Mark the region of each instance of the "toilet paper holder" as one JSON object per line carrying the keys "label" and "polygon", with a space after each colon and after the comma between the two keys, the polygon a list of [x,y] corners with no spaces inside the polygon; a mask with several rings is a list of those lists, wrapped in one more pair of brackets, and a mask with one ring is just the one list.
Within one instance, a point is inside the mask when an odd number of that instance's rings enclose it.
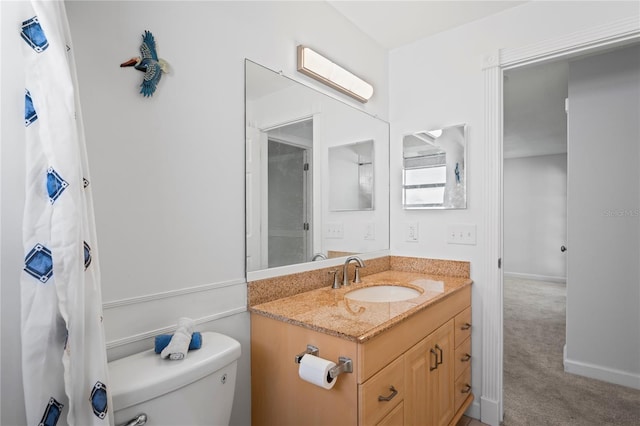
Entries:
{"label": "toilet paper holder", "polygon": [[334,379],[342,373],[353,373],[353,364],[351,359],[347,357],[339,356],[339,362],[336,366],[329,370],[329,377]]}
{"label": "toilet paper holder", "polygon": [[315,346],[308,344],[307,343],[307,347],[305,351],[295,355],[295,362],[296,364],[300,364],[301,360],[304,355],[309,354],[316,356],[319,356],[319,348]]}
{"label": "toilet paper holder", "polygon": [[[353,364],[351,359],[347,357],[340,356],[338,363],[336,366],[329,370],[329,376],[333,379],[342,373],[353,373]],[[295,355],[295,363],[300,364],[301,360],[304,355],[309,354],[316,356],[319,356],[319,348],[308,343],[305,351]]]}

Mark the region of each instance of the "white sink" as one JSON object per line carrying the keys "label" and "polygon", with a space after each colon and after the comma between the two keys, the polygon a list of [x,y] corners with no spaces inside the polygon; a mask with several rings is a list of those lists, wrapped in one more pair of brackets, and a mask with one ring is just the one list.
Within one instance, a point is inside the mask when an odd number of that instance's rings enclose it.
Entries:
{"label": "white sink", "polygon": [[396,302],[411,299],[420,296],[421,292],[413,288],[396,285],[377,285],[375,286],[366,287],[351,291],[345,294],[346,298],[353,300],[365,302]]}

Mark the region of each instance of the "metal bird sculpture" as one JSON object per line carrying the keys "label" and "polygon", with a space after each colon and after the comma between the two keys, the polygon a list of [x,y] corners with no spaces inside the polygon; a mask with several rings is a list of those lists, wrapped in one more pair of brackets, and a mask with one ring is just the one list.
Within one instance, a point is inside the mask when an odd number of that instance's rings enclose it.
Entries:
{"label": "metal bird sculpture", "polygon": [[162,74],[169,72],[168,63],[164,60],[158,58],[155,41],[152,33],[146,30],[142,36],[142,43],[140,47],[141,56],[132,58],[119,66],[126,67],[132,66],[136,69],[144,73],[143,81],[141,85],[140,93],[147,97],[152,96],[156,89],[156,87],[161,78]]}

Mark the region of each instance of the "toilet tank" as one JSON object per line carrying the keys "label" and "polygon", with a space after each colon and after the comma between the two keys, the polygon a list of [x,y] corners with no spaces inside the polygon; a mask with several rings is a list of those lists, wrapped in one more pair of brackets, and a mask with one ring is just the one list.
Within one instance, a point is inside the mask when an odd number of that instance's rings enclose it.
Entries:
{"label": "toilet tank", "polygon": [[237,361],[241,353],[240,344],[232,338],[222,334],[211,332],[202,332],[202,344],[200,349],[189,351],[183,360],[175,360],[163,359],[152,349],[113,361],[108,364],[109,380],[116,425],[125,424],[143,412],[147,417],[147,426],[163,425],[170,426],[228,425],[231,413],[236,379]]}

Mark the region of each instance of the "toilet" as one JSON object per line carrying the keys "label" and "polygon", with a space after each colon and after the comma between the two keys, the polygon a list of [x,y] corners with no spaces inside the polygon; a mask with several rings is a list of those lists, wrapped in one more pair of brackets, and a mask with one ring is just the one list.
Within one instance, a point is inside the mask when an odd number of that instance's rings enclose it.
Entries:
{"label": "toilet", "polygon": [[[229,424],[234,395],[238,359],[241,353],[240,343],[225,335],[213,332],[202,332],[202,344],[200,349],[189,351],[183,360],[162,359],[153,349],[139,353],[108,363],[109,383],[114,409],[115,425],[144,424],[151,426],[183,426],[218,425],[225,426]],[[138,423],[132,422],[142,414],[146,415],[146,424],[141,418]]]}

